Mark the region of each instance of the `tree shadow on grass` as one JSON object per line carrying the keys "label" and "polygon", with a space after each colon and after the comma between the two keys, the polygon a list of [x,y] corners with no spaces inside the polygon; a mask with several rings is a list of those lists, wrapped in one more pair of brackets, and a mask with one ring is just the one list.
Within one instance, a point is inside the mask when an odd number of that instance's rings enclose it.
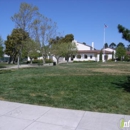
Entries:
{"label": "tree shadow on grass", "polygon": [[11,73],[13,71],[9,70],[0,70],[0,74]]}
{"label": "tree shadow on grass", "polygon": [[123,88],[125,91],[130,92],[130,76],[127,76],[127,80],[125,81],[120,81],[116,83],[111,83],[117,86],[117,88]]}
{"label": "tree shadow on grass", "polygon": [[0,68],[6,68],[6,66],[0,66]]}

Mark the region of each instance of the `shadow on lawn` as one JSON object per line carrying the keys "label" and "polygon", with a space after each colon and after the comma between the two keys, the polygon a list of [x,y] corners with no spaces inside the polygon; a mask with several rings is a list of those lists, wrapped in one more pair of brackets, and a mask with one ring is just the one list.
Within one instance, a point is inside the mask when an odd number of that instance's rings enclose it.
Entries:
{"label": "shadow on lawn", "polygon": [[0,70],[0,74],[11,73],[13,71],[11,70]]}
{"label": "shadow on lawn", "polygon": [[127,76],[127,80],[125,81],[120,81],[116,83],[111,83],[117,85],[117,88],[123,88],[125,91],[130,92],[130,76]]}
{"label": "shadow on lawn", "polygon": [[0,66],[0,68],[6,68],[6,66]]}

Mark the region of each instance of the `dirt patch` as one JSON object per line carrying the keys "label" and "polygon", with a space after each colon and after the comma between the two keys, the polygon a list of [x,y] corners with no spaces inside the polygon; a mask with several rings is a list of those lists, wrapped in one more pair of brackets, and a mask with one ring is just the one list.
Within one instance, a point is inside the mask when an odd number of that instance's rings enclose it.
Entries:
{"label": "dirt patch", "polygon": [[115,64],[117,63],[113,64],[109,64],[105,63],[107,64],[103,64],[100,66],[130,66],[129,62],[128,64],[123,64],[119,63]]}
{"label": "dirt patch", "polygon": [[2,97],[0,97],[0,100],[4,100],[2,101],[6,100]]}
{"label": "dirt patch", "polygon": [[91,71],[98,72],[108,73],[119,74],[125,74],[125,73],[129,74],[130,72],[125,71],[121,70],[114,69],[106,68],[97,68],[99,69],[94,69]]}
{"label": "dirt patch", "polygon": [[103,65],[100,66],[117,66],[117,65],[105,64]]}
{"label": "dirt patch", "polygon": [[37,94],[31,93],[30,92],[30,96],[35,97],[36,95]]}

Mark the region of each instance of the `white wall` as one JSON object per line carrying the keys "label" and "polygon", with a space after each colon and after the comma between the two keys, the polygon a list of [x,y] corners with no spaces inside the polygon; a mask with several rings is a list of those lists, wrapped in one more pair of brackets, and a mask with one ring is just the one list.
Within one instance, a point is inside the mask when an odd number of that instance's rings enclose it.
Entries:
{"label": "white wall", "polygon": [[112,59],[112,54],[108,54],[108,60]]}
{"label": "white wall", "polygon": [[6,54],[4,54],[3,57],[9,57],[7,58],[11,57]]}
{"label": "white wall", "polygon": [[101,61],[100,60],[100,54],[97,54],[97,62]]}
{"label": "white wall", "polygon": [[[103,50],[111,52],[114,52],[114,56],[113,56],[115,59],[116,50],[109,48],[105,48],[107,49],[103,49]],[[109,54],[108,58],[109,56],[109,59],[112,59],[112,54]],[[110,57],[110,55],[111,55],[111,56]]]}
{"label": "white wall", "polygon": [[77,50],[81,50],[79,51],[86,50],[91,50],[91,47],[78,42],[76,40],[72,41],[76,44],[77,48]]}
{"label": "white wall", "polygon": [[112,58],[112,54],[102,54],[102,61],[105,62],[105,58],[104,55],[107,55],[108,56],[107,60],[111,60]]}

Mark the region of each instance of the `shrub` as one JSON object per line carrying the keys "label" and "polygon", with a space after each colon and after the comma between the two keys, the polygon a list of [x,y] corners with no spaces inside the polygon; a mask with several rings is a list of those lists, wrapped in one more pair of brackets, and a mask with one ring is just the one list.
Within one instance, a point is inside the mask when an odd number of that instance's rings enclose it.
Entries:
{"label": "shrub", "polygon": [[[41,60],[35,59],[31,62],[35,64],[36,63],[37,63],[40,64],[38,63],[42,64],[43,62],[43,60]],[[52,59],[45,59],[45,63],[53,63]]]}
{"label": "shrub", "polygon": [[42,63],[42,60],[39,60],[35,59],[31,62],[35,64],[36,63]]}
{"label": "shrub", "polygon": [[125,55],[123,60],[126,61],[130,61],[130,56],[129,55]]}
{"label": "shrub", "polygon": [[92,60],[87,60],[89,61],[73,61],[73,63],[85,63],[92,62],[96,62]]}
{"label": "shrub", "polygon": [[52,59],[45,59],[45,63],[53,63]]}
{"label": "shrub", "polygon": [[28,64],[30,64],[30,61],[25,62]]}
{"label": "shrub", "polygon": [[97,61],[89,60],[86,62],[95,62]]}

